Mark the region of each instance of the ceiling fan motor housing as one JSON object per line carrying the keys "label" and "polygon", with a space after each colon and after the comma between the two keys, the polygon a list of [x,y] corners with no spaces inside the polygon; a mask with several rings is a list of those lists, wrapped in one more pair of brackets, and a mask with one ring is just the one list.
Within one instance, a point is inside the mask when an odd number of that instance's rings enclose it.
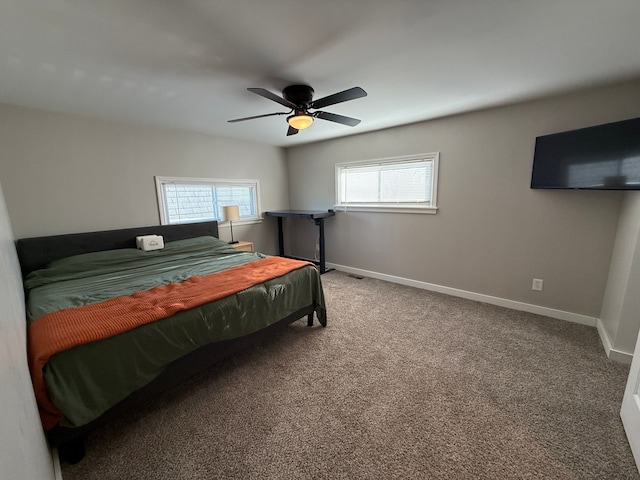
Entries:
{"label": "ceiling fan motor housing", "polygon": [[298,106],[308,107],[312,101],[314,92],[313,88],[307,85],[291,85],[286,87],[283,91],[283,98],[294,104]]}

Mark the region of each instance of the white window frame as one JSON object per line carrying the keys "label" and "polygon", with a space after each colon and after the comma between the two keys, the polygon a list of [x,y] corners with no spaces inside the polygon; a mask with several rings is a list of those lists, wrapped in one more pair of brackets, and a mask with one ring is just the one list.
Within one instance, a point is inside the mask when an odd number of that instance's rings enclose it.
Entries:
{"label": "white window frame", "polygon": [[[156,189],[161,225],[169,225],[167,205],[164,196],[164,190],[163,185],[168,184],[187,184],[206,185],[225,186],[229,185],[236,186],[240,186],[244,185],[254,188],[255,196],[256,215],[249,217],[243,217],[233,222],[234,225],[244,225],[261,223],[262,221],[260,202],[260,184],[258,179],[231,179],[188,177],[175,177],[155,176]],[[222,220],[217,220],[221,226],[228,226],[229,222]],[[195,223],[205,221],[215,221],[215,219],[207,220],[204,219],[191,222],[181,222],[184,223]]]}
{"label": "white window frame", "polygon": [[[428,153],[368,160],[339,163],[335,164],[335,202],[334,209],[340,211],[379,212],[437,214],[437,192],[439,157],[439,152]],[[368,166],[372,167],[392,164],[397,163],[401,164],[406,163],[412,163],[417,161],[428,161],[432,163],[431,202],[427,204],[401,203],[394,204],[382,203],[376,203],[366,204],[341,202],[341,195],[342,187],[341,182],[341,170],[345,168],[356,166]]]}

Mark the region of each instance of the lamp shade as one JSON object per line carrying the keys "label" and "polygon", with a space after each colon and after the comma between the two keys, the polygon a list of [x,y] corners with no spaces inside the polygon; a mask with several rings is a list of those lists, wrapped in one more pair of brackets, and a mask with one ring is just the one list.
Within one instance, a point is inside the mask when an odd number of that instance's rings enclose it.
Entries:
{"label": "lamp shade", "polygon": [[312,116],[305,114],[301,113],[288,117],[287,120],[290,126],[298,130],[304,129],[308,127],[312,124],[313,120]]}
{"label": "lamp shade", "polygon": [[227,206],[224,206],[223,211],[224,209],[224,216],[226,221],[235,221],[239,219],[240,219],[239,210],[239,209],[238,205],[231,205]]}

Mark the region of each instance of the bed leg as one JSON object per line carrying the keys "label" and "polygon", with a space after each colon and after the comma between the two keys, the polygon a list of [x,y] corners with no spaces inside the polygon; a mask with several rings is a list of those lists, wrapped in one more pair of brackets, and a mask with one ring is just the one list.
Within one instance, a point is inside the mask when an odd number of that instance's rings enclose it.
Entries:
{"label": "bed leg", "polygon": [[85,452],[84,437],[79,437],[68,441],[61,444],[57,447],[60,459],[65,461],[71,464],[75,464],[82,460],[85,456]]}
{"label": "bed leg", "polygon": [[309,314],[308,313],[307,320],[307,325],[310,327],[314,326],[313,325],[313,312]]}

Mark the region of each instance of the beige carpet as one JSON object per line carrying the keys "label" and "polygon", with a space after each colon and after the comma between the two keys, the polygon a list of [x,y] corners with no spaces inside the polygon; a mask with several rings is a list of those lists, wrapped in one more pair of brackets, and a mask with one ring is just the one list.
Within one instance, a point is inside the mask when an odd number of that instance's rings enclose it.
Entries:
{"label": "beige carpet", "polygon": [[77,465],[63,465],[64,479],[603,479],[639,478],[618,414],[629,367],[607,359],[594,328],[370,279],[356,279],[337,271],[323,275],[329,318],[328,328],[307,328],[304,320],[296,322],[262,346],[240,354],[170,390],[143,409],[131,413],[94,432],[87,440],[87,457]]}

